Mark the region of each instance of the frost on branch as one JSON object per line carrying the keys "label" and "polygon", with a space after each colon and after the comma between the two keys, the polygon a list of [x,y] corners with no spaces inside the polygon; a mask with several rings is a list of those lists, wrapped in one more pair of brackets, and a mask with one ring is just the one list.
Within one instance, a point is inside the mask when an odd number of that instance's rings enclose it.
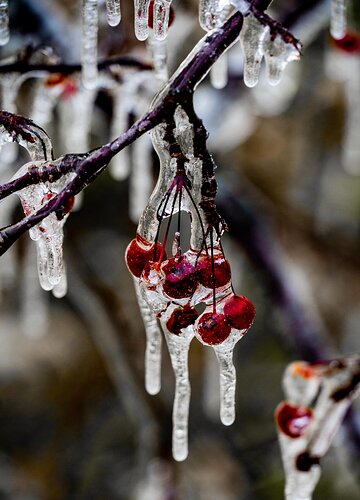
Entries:
{"label": "frost on branch", "polygon": [[320,460],[326,453],[351,403],[359,393],[360,385],[360,356],[355,356],[347,358],[318,363],[294,362],[286,369],[283,381],[284,389],[287,400],[279,405],[276,411],[276,419],[286,479],[285,494],[287,500],[311,500],[313,492],[320,477]]}

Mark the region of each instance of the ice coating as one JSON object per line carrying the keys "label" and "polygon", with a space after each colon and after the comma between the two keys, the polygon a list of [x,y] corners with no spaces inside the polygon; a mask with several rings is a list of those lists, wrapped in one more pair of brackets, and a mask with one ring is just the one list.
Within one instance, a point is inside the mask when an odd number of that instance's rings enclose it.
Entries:
{"label": "ice coating", "polygon": [[152,177],[152,145],[150,137],[148,134],[144,134],[133,144],[132,159],[132,171],[130,179],[129,194],[129,217],[135,222],[137,222],[143,211],[149,198],[153,184]]}
{"label": "ice coating", "polygon": [[81,49],[82,75],[82,82],[85,88],[92,89],[96,87],[98,75],[97,63],[98,23],[98,4],[97,0],[83,0],[82,15],[82,45]]}
{"label": "ice coating", "polygon": [[[59,221],[55,213],[52,213],[40,223],[29,230],[29,234],[32,240],[36,241],[38,270],[39,279],[41,287],[45,290],[53,290],[55,287],[54,295],[61,298],[66,292],[66,286],[65,269],[63,261],[63,226],[67,218],[68,213]],[[17,193],[21,201],[25,214],[28,215],[35,213],[66,186],[68,182],[74,178],[75,174],[66,174],[56,182],[52,183],[42,183],[30,186],[21,190]],[[42,162],[30,162],[19,169],[14,178],[19,177],[29,171],[30,168],[34,166],[46,169],[47,164]],[[61,158],[56,161],[61,163]]]}
{"label": "ice coating", "polygon": [[146,335],[145,369],[145,386],[146,390],[149,394],[154,395],[160,391],[161,385],[161,353],[162,339],[160,327],[158,321],[152,312],[149,306],[142,296],[139,287],[138,280],[134,279],[135,289],[141,314],[144,324]]}
{"label": "ice coating", "polygon": [[135,29],[135,34],[137,38],[141,41],[146,40],[149,34],[148,18],[149,12],[149,8],[150,0],[134,0],[134,7]]}
{"label": "ice coating", "polygon": [[191,391],[188,369],[188,355],[190,344],[194,336],[192,326],[184,330],[180,336],[174,335],[167,330],[165,322],[161,321],[168,348],[175,377],[175,391],[173,409],[172,451],[174,459],[178,461],[182,461],[186,459],[188,454],[188,420]]}
{"label": "ice coating", "polygon": [[0,0],[0,46],[4,45],[8,43],[10,34],[9,31],[8,7],[8,0]]}
{"label": "ice coating", "polygon": [[299,47],[294,46],[292,43],[287,43],[278,33],[273,39],[269,30],[267,31],[263,39],[262,48],[266,65],[266,71],[268,82],[272,85],[277,85],[281,78],[283,72],[288,63],[292,61],[300,59],[300,52]]}
{"label": "ice coating", "polygon": [[167,37],[169,21],[170,9],[172,0],[154,0],[153,15],[153,27],[154,37],[158,40],[163,40]]}
{"label": "ice coating", "polygon": [[222,89],[227,85],[228,81],[228,63],[226,54],[223,54],[215,63],[212,67],[210,73],[210,80],[213,87],[217,89]]}
{"label": "ice coating", "polygon": [[151,57],[153,65],[156,78],[164,85],[168,79],[167,58],[167,44],[165,40],[156,39],[152,29],[147,42]]}
{"label": "ice coating", "polygon": [[269,31],[269,27],[261,23],[251,13],[244,18],[243,26],[240,35],[240,41],[244,58],[244,84],[251,88],[257,84],[259,77],[261,63],[263,56],[263,50],[262,45],[265,37]]}
{"label": "ice coating", "polygon": [[229,426],[235,421],[235,402],[236,380],[236,373],[233,361],[233,348],[224,347],[220,345],[213,348],[215,352],[219,364],[220,372],[220,417],[223,424]]}
{"label": "ice coating", "polygon": [[[321,458],[325,455],[351,403],[359,393],[360,385],[360,356],[355,356],[347,358],[314,364],[303,362],[292,363],[285,371],[283,383],[287,400],[278,407],[276,414],[280,444],[286,477],[285,496],[287,500],[311,500],[313,492],[320,477],[321,471],[319,463]],[[286,431],[288,427],[295,421],[296,411],[300,417],[297,424],[295,435]],[[284,418],[286,406],[292,408],[292,417],[291,412]],[[301,421],[302,415],[308,415],[306,420]]]}
{"label": "ice coating", "polygon": [[347,23],[346,16],[346,0],[331,0],[331,5],[330,32],[333,38],[340,39],[344,37],[346,33],[346,27]]}
{"label": "ice coating", "polygon": [[121,17],[121,13],[120,0],[106,0],[106,7],[107,21],[109,25],[113,27],[118,25],[120,23]]}

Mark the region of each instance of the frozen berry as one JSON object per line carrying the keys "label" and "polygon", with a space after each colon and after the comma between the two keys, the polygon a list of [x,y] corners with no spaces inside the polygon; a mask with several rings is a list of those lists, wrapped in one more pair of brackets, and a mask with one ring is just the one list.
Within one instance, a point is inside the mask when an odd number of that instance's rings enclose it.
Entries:
{"label": "frozen berry", "polygon": [[162,269],[165,275],[165,280],[163,286],[163,290],[170,298],[179,299],[192,297],[198,285],[198,277],[196,268],[189,262],[185,255],[181,255],[180,257],[172,257],[166,262],[164,264]]}
{"label": "frozen berry", "polygon": [[185,307],[180,307],[174,310],[166,324],[168,330],[172,333],[176,335],[180,334],[182,329],[186,328],[189,326],[194,324],[198,316],[197,310],[188,305],[183,306]]}
{"label": "frozen berry", "polygon": [[[154,9],[154,5],[155,1],[153,0],[151,0],[150,5],[149,3],[148,20],[148,24],[149,28],[153,29],[153,21],[154,15],[153,17]],[[175,14],[174,10],[172,6],[170,6],[169,16],[169,20],[168,24],[169,28],[173,23],[175,18]]]}
{"label": "frozen berry", "polygon": [[345,52],[353,54],[360,53],[360,37],[357,33],[349,32],[342,38],[340,39],[335,39],[333,40],[336,47],[340,49]]}
{"label": "frozen berry", "polygon": [[303,435],[307,428],[312,418],[313,414],[311,409],[306,407],[301,407],[284,402],[278,408],[275,415],[277,424],[280,430],[289,437],[293,438],[297,438]]}
{"label": "frozen berry", "polygon": [[[141,275],[146,264],[151,260],[155,260],[161,256],[162,244],[158,242],[156,245],[156,252],[154,252],[154,244],[150,244],[148,241],[143,238],[138,234],[135,239],[132,240],[128,246],[125,253],[125,258],[127,266],[129,270],[135,277],[139,278]],[[165,254],[162,258],[166,258]]]}
{"label": "frozen berry", "polygon": [[224,313],[230,325],[235,328],[239,330],[248,330],[253,322],[255,315],[255,308],[252,302],[246,297],[242,295],[234,295],[224,304]]}
{"label": "frozen berry", "polygon": [[[222,287],[231,281],[231,271],[230,266],[228,262],[222,254],[214,255],[214,264],[215,286],[217,288]],[[213,272],[212,259],[210,255],[202,254],[199,258],[197,264],[197,268],[199,272],[199,281],[204,287],[211,288],[213,287]]]}
{"label": "frozen berry", "polygon": [[220,344],[226,340],[230,333],[231,327],[226,318],[224,314],[216,313],[203,313],[199,318],[196,328],[197,332],[205,344],[214,345]]}

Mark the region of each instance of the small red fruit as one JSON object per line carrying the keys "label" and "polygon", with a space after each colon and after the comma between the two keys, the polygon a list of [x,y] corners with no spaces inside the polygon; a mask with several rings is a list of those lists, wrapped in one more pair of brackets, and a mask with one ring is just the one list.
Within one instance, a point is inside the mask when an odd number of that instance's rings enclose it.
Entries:
{"label": "small red fruit", "polygon": [[359,34],[351,32],[348,32],[343,38],[339,39],[333,39],[335,46],[341,50],[350,54],[353,54],[360,53],[360,38]]}
{"label": "small red fruit", "polygon": [[183,306],[185,307],[180,307],[174,310],[166,324],[168,330],[172,333],[176,335],[181,335],[181,330],[195,323],[196,319],[197,319],[198,315],[197,311],[192,307],[188,305]]}
{"label": "small red fruit", "polygon": [[226,340],[229,335],[231,331],[231,327],[226,318],[224,314],[216,313],[212,313],[211,312],[202,314],[199,318],[196,328],[199,335],[204,342],[210,345],[215,345],[220,344]]}
{"label": "small red fruit", "polygon": [[[223,287],[224,286],[231,281],[231,271],[230,266],[228,262],[221,253],[217,255],[214,255],[214,266],[215,284],[215,288]],[[213,280],[212,259],[210,255],[202,254],[199,258],[197,264],[197,268],[199,272],[199,281],[204,287],[211,288],[213,287]]]}
{"label": "small red fruit", "polygon": [[238,295],[234,294],[224,305],[224,313],[226,317],[229,324],[233,327],[239,330],[248,330],[252,324],[254,320],[255,316],[255,308],[252,302],[246,297],[242,295]]}
{"label": "small red fruit", "polygon": [[277,408],[275,416],[277,424],[280,430],[290,438],[297,438],[303,435],[307,428],[313,416],[313,413],[311,409],[307,407],[301,407],[284,402]]}
{"label": "small red fruit", "polygon": [[[125,254],[125,258],[127,266],[129,270],[134,276],[138,278],[140,277],[145,266],[150,260],[154,260],[160,257],[163,247],[161,243],[157,242],[156,246],[156,250],[154,253],[154,244],[152,244],[146,240],[138,234],[137,234],[136,238],[131,241],[126,250]],[[166,258],[165,252],[162,259]]]}
{"label": "small red fruit", "polygon": [[179,299],[192,297],[198,285],[198,277],[197,270],[188,260],[184,254],[179,257],[171,257],[163,266],[163,271],[165,275],[165,281],[163,285],[163,290],[170,298]]}

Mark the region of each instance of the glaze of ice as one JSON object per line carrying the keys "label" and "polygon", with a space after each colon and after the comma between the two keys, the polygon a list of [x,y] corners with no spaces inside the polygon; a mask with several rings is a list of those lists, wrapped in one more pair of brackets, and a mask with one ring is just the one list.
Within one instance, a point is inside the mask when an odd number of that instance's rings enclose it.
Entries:
{"label": "glaze of ice", "polygon": [[98,75],[97,63],[98,25],[98,4],[97,0],[83,0],[82,17],[82,40],[81,51],[82,73],[82,82],[85,88],[92,89],[96,87]]}
{"label": "glaze of ice", "polygon": [[152,29],[150,35],[148,38],[147,42],[151,57],[154,69],[155,77],[163,84],[168,80],[167,57],[167,44],[165,40],[160,40],[156,39]]}
{"label": "glaze of ice", "polygon": [[261,63],[263,55],[263,49],[262,47],[264,39],[269,32],[269,27],[262,24],[251,13],[244,18],[243,26],[240,35],[240,41],[244,58],[244,84],[251,88],[257,84],[259,77]]}
{"label": "glaze of ice", "polygon": [[136,223],[141,215],[149,198],[153,186],[152,177],[152,144],[149,134],[144,134],[134,143],[132,153],[132,173],[130,178],[129,195],[129,217]]}
{"label": "glaze of ice", "polygon": [[121,17],[121,13],[120,0],[106,0],[106,9],[107,21],[109,25],[113,27],[118,25],[120,23]]}
{"label": "glaze of ice", "polygon": [[233,347],[223,347],[221,344],[213,347],[219,364],[220,372],[220,417],[223,424],[229,426],[235,421],[235,403],[236,381],[236,373],[233,361]]}
{"label": "glaze of ice", "polygon": [[346,107],[346,119],[342,150],[343,165],[347,172],[357,175],[360,175],[360,146],[359,142],[360,130],[360,61],[359,57],[347,57],[344,55],[346,59],[346,68],[347,80],[344,84]]}
{"label": "glaze of ice", "polygon": [[179,336],[175,335],[167,330],[165,322],[161,322],[166,340],[175,377],[175,391],[173,407],[172,453],[175,460],[182,461],[186,459],[188,454],[188,421],[191,390],[189,379],[188,366],[188,355],[190,344],[194,336],[193,328],[189,327],[182,330]]}
{"label": "glaze of ice", "polygon": [[134,10],[135,30],[135,34],[137,38],[141,41],[146,40],[149,34],[148,20],[150,0],[134,0]]}
{"label": "glaze of ice", "polygon": [[172,0],[154,0],[153,21],[153,25],[154,37],[158,40],[164,40],[168,33],[168,29],[170,9]]}
{"label": "glaze of ice", "polygon": [[8,7],[8,0],[0,0],[0,46],[4,45],[8,43],[10,34],[9,31]]}
{"label": "glaze of ice", "polygon": [[340,39],[344,37],[346,33],[346,27],[347,23],[346,16],[346,0],[332,0],[331,5],[330,31],[332,37],[336,39]]}
{"label": "glaze of ice", "polygon": [[[118,84],[112,89],[113,109],[111,127],[111,138],[114,139],[127,130],[128,126],[129,106],[129,100],[132,101],[132,95],[128,95],[126,82],[124,85]],[[110,164],[110,172],[114,179],[119,180],[123,180],[129,175],[130,169],[129,148],[125,148],[117,154],[112,160]]]}
{"label": "glaze of ice", "polygon": [[267,30],[263,38],[262,48],[266,65],[266,71],[268,82],[272,85],[277,85],[281,78],[283,72],[289,62],[297,60],[300,58],[300,53],[299,48],[290,43],[285,42],[279,33],[273,40],[269,30]]}
{"label": "glaze of ice", "polygon": [[214,64],[211,69],[210,74],[210,80],[213,87],[217,89],[222,89],[227,85],[228,81],[228,68],[227,55],[223,54]]}
{"label": "glaze of ice", "polygon": [[57,103],[62,91],[61,85],[50,86],[46,85],[45,81],[41,80],[35,83],[32,98],[32,104],[30,114],[31,119],[37,124],[42,127],[46,127],[52,120],[53,111]]}
{"label": "glaze of ice", "polygon": [[146,334],[145,368],[145,386],[146,390],[149,394],[154,395],[160,391],[161,385],[161,357],[162,335],[158,321],[140,292],[138,279],[134,278],[134,285],[139,306],[140,311],[144,325]]}

